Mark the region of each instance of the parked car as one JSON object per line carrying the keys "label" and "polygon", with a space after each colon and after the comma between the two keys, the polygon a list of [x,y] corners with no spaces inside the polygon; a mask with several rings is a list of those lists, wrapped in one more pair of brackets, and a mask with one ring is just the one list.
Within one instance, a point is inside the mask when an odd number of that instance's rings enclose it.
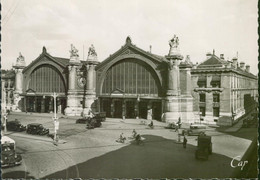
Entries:
{"label": "parked car", "polygon": [[1,167],[7,167],[19,165],[22,163],[22,159],[21,155],[17,154],[16,155],[15,148],[15,141],[12,139],[6,136],[2,136],[1,139]]}
{"label": "parked car", "polygon": [[44,128],[42,124],[38,123],[32,123],[27,125],[27,130],[25,131],[29,134],[44,135],[49,134],[49,129]]}
{"label": "parked car", "polygon": [[98,127],[100,127],[102,125],[101,121],[103,120],[100,118],[92,117],[94,118],[90,118],[88,122],[87,120],[87,127],[88,129],[92,129]]}
{"label": "parked car", "polygon": [[94,116],[96,119],[100,119],[101,121],[105,121],[106,119],[106,112],[96,112],[95,111]]}
{"label": "parked car", "polygon": [[83,117],[76,120],[76,124],[77,123],[85,124],[89,122],[91,120],[88,118],[93,118],[99,121],[105,121],[106,117],[106,112],[94,112],[93,115],[93,117]]}
{"label": "parked car", "polygon": [[82,124],[86,124],[88,120],[90,117],[83,117],[78,119],[77,118],[76,123]]}
{"label": "parked car", "polygon": [[184,129],[182,132],[183,135],[199,135],[203,133],[205,133],[206,129],[206,126],[202,124],[191,124],[189,129]]}
{"label": "parked car", "polygon": [[21,132],[26,130],[26,126],[23,126],[20,121],[16,119],[17,120],[12,121],[8,121],[7,124],[7,130],[12,131],[16,131]]}
{"label": "parked car", "polygon": [[207,136],[204,134],[200,134],[202,135],[198,136],[198,141],[197,150],[195,152],[195,158],[198,159],[203,159],[207,160],[210,153],[211,155],[212,153],[212,147],[211,136]]}

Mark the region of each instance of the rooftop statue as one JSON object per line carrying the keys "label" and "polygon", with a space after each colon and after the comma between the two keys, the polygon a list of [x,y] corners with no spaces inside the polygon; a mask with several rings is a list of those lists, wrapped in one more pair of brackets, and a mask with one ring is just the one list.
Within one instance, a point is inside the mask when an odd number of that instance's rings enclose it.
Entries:
{"label": "rooftop statue", "polygon": [[25,66],[25,61],[24,56],[20,53],[22,52],[20,52],[18,57],[16,61],[16,66]]}
{"label": "rooftop statue", "polygon": [[18,58],[17,59],[17,63],[20,62],[24,62],[24,55],[23,57],[20,51]]}
{"label": "rooftop statue", "polygon": [[179,42],[179,40],[177,36],[175,34],[174,36],[169,42],[170,48],[178,48]]}
{"label": "rooftop statue", "polygon": [[93,45],[92,43],[90,48],[89,46],[88,56],[97,56],[97,54]]}
{"label": "rooftop statue", "polygon": [[70,57],[79,57],[78,52],[79,51],[75,48],[76,47],[72,45],[74,44],[71,44],[71,48],[70,53],[71,54]]}
{"label": "rooftop statue", "polygon": [[97,59],[97,54],[93,45],[92,43],[91,46],[89,48],[87,60],[92,61],[96,61]]}
{"label": "rooftop statue", "polygon": [[169,42],[170,48],[168,56],[174,57],[180,60],[184,59],[183,58],[183,56],[181,54],[178,45],[179,47],[179,40],[177,36],[175,34],[174,36]]}

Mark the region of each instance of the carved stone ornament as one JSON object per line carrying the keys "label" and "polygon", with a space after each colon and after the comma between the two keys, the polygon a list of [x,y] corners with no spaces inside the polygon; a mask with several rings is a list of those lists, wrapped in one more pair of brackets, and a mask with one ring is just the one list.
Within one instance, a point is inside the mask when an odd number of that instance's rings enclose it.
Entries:
{"label": "carved stone ornament", "polygon": [[86,82],[86,79],[82,77],[80,77],[77,79],[77,83],[80,88],[83,88]]}
{"label": "carved stone ornament", "polygon": [[87,60],[97,60],[97,54],[93,45],[92,43],[90,48],[89,46],[89,48]]}
{"label": "carved stone ornament", "polygon": [[174,36],[169,42],[170,48],[178,48],[179,44],[179,40],[177,36],[175,34]]}
{"label": "carved stone ornament", "polygon": [[24,56],[22,56],[21,52],[20,52],[18,57],[16,61],[16,66],[25,66],[25,63]]}
{"label": "carved stone ornament", "polygon": [[169,59],[168,66],[169,70],[175,69],[174,68],[174,66],[178,66],[177,65],[175,61],[171,59],[170,61]]}
{"label": "carved stone ornament", "polygon": [[126,44],[131,44],[132,42],[131,37],[129,36],[127,36],[126,40]]}
{"label": "carved stone ornament", "polygon": [[169,42],[170,48],[169,52],[168,57],[166,57],[167,59],[172,58],[181,60],[182,58],[183,60],[183,57],[180,53],[180,51],[178,45],[179,47],[179,40],[177,36],[175,34],[174,36]]}
{"label": "carved stone ornament", "polygon": [[71,59],[73,57],[79,57],[78,52],[78,51],[72,43],[71,45],[70,55]]}

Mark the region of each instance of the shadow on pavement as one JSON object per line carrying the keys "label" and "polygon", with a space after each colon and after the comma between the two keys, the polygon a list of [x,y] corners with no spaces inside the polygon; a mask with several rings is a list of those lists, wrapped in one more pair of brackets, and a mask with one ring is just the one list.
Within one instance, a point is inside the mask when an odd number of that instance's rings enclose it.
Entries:
{"label": "shadow on pavement", "polygon": [[3,173],[2,175],[2,179],[7,179],[7,178],[11,179],[9,178],[16,179],[22,179],[20,178],[29,179],[35,179],[35,177],[27,175],[30,173],[23,171],[12,171],[14,172]]}
{"label": "shadow on pavement", "polygon": [[[231,159],[223,155],[215,154],[210,155],[208,161],[198,160],[195,159],[195,153],[196,147],[189,144],[185,150],[182,146],[182,144],[177,144],[175,140],[170,140],[157,136],[145,135],[142,137],[146,138],[144,145],[137,145],[134,143],[130,144],[119,149],[108,153],[99,157],[94,158],[83,163],[78,164],[77,167],[80,178],[218,178],[226,178],[231,176],[234,169],[230,165]],[[66,178],[65,173],[69,172],[69,178],[78,178],[73,176],[75,170],[75,166],[65,170],[43,177],[48,179],[53,178]],[[83,154],[81,155],[87,156],[87,154]]]}

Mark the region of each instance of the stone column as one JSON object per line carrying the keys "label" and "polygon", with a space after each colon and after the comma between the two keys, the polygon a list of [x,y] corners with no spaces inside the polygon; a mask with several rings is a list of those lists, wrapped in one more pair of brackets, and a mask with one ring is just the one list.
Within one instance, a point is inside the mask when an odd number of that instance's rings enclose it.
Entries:
{"label": "stone column", "polygon": [[180,64],[181,76],[183,76],[179,79],[181,79],[182,90],[180,104],[181,119],[182,123],[186,123],[191,124],[189,123],[194,123],[196,119],[193,110],[193,98],[191,94],[192,90],[191,74],[191,70],[192,66],[188,55],[186,59],[186,60]]}
{"label": "stone column", "polygon": [[125,119],[126,113],[126,103],[124,99],[122,102],[122,119]]}
{"label": "stone column", "polygon": [[75,90],[75,86],[76,76],[76,66],[74,65],[70,65],[68,66],[69,72],[69,88],[70,92],[71,90]]}
{"label": "stone column", "polygon": [[45,111],[45,97],[43,95],[43,98],[41,100],[41,112],[44,113]]}
{"label": "stone column", "polygon": [[51,95],[49,105],[49,112],[52,113],[54,108],[53,109],[54,102],[53,101],[53,97]]}
{"label": "stone column", "polygon": [[83,115],[86,115],[89,111],[91,109],[95,111],[94,109],[93,109],[96,96],[94,85],[95,78],[94,80],[95,74],[95,68],[96,64],[92,62],[87,62],[86,67],[86,89],[85,102],[85,106],[83,111]]}
{"label": "stone column", "polygon": [[62,113],[61,110],[62,109],[61,106],[61,100],[58,96],[57,101],[58,108],[57,109],[57,113]]}
{"label": "stone column", "polygon": [[37,109],[35,108],[37,108],[36,105],[37,97],[34,97],[33,106],[33,110],[35,113]]}
{"label": "stone column", "polygon": [[139,100],[136,100],[135,103],[135,115],[136,119],[139,119]]}
{"label": "stone column", "polygon": [[16,76],[15,74],[15,79],[14,96],[14,100],[13,111],[17,112],[21,112],[21,110],[19,106],[19,102],[21,101],[21,97],[20,93],[21,95],[23,91],[23,75],[22,73],[23,67],[16,67],[15,72]]}
{"label": "stone column", "polygon": [[162,119],[168,123],[177,122],[180,116],[180,110],[179,106],[180,96],[180,89],[179,68],[179,61],[183,59],[183,57],[180,53],[178,46],[179,44],[179,40],[178,38],[175,34],[173,38],[169,41],[170,49],[169,54],[165,57],[168,61],[168,85],[165,102],[165,110],[164,119]]}
{"label": "stone column", "polygon": [[96,82],[95,84],[96,78],[95,80],[96,76],[95,68],[98,63],[97,54],[93,45],[93,43],[90,48],[89,48],[87,60],[85,64],[86,78],[85,76],[86,82],[86,89],[85,102],[85,106],[83,112],[83,116],[87,114],[90,109],[93,111],[96,111],[94,102],[95,104],[96,95],[95,88]]}
{"label": "stone column", "polygon": [[114,115],[114,100],[112,100],[111,103],[111,116],[113,119]]}
{"label": "stone column", "polygon": [[82,106],[78,105],[81,104],[78,102],[82,100],[82,98],[77,97],[79,96],[77,91],[78,91],[76,86],[77,76],[77,69],[79,69],[79,64],[77,64],[73,63],[75,64],[71,64],[68,66],[69,74],[69,83],[68,94],[67,103],[67,107],[65,110],[65,114],[68,116],[73,116],[80,115],[82,110]]}
{"label": "stone column", "polygon": [[16,73],[15,77],[16,81],[15,79],[15,92],[18,93],[22,93],[23,86],[22,88],[23,84],[23,76],[22,72],[23,70],[22,68],[19,68],[15,69],[15,75]]}
{"label": "stone column", "polygon": [[7,101],[8,103],[7,104],[10,109],[11,105],[11,96],[10,98],[11,92],[11,79],[8,79],[8,83],[7,81],[8,85],[8,86],[7,90],[8,88],[7,95]]}
{"label": "stone column", "polygon": [[13,67],[15,70],[15,81],[14,94],[14,98],[13,111],[20,112],[21,112],[21,109],[19,107],[19,103],[21,100],[21,95],[23,91],[23,74],[22,72],[23,70],[26,66],[25,60],[21,53],[19,53],[19,57],[18,57],[14,66]]}
{"label": "stone column", "polygon": [[1,87],[2,94],[1,97],[2,98],[1,107],[3,109],[5,109],[6,105],[6,98],[5,83],[6,83],[4,79],[2,79],[1,82],[2,89]]}
{"label": "stone column", "polygon": [[24,102],[23,100],[24,104],[23,107],[24,105],[23,109],[26,113],[28,111],[27,108],[27,99],[25,95],[24,97]]}
{"label": "stone column", "polygon": [[65,114],[68,116],[78,116],[82,114],[82,106],[80,103],[81,100],[82,102],[82,97],[80,94],[79,90],[76,86],[77,78],[77,71],[78,71],[81,64],[80,60],[79,59],[78,51],[71,43],[70,57],[69,66],[68,64],[69,78],[69,84],[67,102],[67,107],[65,110]]}

